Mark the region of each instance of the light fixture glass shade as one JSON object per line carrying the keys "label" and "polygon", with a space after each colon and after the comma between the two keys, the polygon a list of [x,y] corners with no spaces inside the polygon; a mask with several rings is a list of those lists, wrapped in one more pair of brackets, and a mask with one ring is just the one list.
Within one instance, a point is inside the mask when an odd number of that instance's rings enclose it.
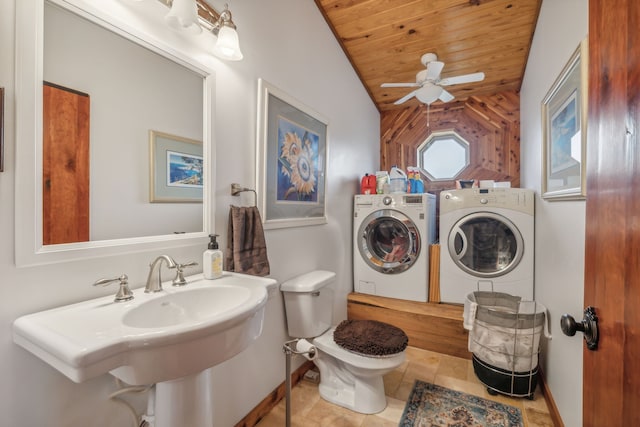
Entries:
{"label": "light fixture glass shade", "polygon": [[443,90],[443,88],[439,86],[432,84],[426,84],[416,91],[416,98],[421,102],[426,104],[430,104],[436,101],[439,97]]}
{"label": "light fixture glass shade", "polygon": [[173,0],[170,12],[166,15],[165,20],[170,27],[179,31],[187,31],[193,34],[199,34],[202,30],[198,21],[197,7],[196,0]]}
{"label": "light fixture glass shade", "polygon": [[218,33],[217,40],[214,49],[214,53],[218,56],[224,59],[238,61],[242,59],[243,55],[240,50],[238,34],[237,34],[236,30],[231,27],[226,25],[222,25]]}

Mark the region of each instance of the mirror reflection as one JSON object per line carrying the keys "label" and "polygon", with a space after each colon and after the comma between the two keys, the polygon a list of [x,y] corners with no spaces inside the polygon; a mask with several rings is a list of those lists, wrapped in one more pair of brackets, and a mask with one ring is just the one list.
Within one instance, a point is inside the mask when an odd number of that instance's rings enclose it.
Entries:
{"label": "mirror reflection", "polygon": [[[198,232],[203,232],[202,180],[197,180],[197,166],[202,174],[203,109],[204,77],[184,65],[171,60],[56,5],[45,2],[44,16],[43,101],[43,234],[45,244],[92,241]],[[153,142],[158,135],[168,136],[167,153],[152,151]],[[171,198],[153,198],[153,183],[157,186],[167,186]],[[197,148],[183,155],[184,146]],[[171,171],[181,169],[179,180]],[[54,95],[47,95],[48,88],[54,88]],[[85,228],[87,233],[74,233]]]}

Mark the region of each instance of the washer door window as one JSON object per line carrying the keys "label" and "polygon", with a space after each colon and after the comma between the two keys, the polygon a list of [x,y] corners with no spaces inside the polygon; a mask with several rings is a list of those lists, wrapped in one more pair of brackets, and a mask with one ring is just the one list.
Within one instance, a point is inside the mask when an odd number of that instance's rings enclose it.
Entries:
{"label": "washer door window", "polygon": [[369,266],[375,270],[387,274],[394,274],[402,272],[410,268],[418,258],[420,251],[420,237],[419,232],[414,222],[401,212],[390,209],[384,209],[372,213],[365,218],[358,231],[358,246],[360,254]]}
{"label": "washer door window", "polygon": [[478,277],[498,277],[511,271],[519,264],[524,252],[524,246],[522,237],[519,231],[511,221],[500,215],[492,213],[482,212],[472,214],[462,218],[454,225],[449,235],[448,242],[449,253],[455,263],[466,272]]}

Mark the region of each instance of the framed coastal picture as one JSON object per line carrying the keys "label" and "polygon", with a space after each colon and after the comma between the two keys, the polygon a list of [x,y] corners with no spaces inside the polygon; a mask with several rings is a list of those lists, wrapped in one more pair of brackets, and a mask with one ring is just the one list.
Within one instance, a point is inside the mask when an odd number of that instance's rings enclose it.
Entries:
{"label": "framed coastal picture", "polygon": [[315,225],[327,223],[325,194],[326,184],[326,171],[328,147],[327,136],[328,121],[316,112],[260,78],[258,85],[257,174],[258,205],[260,207],[265,228],[279,228]]}
{"label": "framed coastal picture", "polygon": [[150,201],[154,203],[201,203],[203,190],[203,159],[202,142],[157,131],[151,129],[149,133],[150,143]]}
{"label": "framed coastal picture", "polygon": [[586,143],[588,63],[588,48],[586,38],[575,51],[550,89],[542,102],[542,134],[543,138],[542,167],[542,198],[549,200],[577,200],[586,198]]}

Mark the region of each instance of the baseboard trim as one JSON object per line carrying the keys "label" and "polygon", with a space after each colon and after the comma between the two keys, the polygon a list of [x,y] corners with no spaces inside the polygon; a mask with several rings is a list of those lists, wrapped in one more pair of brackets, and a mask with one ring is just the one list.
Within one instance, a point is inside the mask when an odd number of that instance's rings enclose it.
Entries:
{"label": "baseboard trim", "polygon": [[561,417],[558,409],[553,398],[550,390],[546,382],[544,373],[542,369],[540,368],[539,376],[538,377],[540,388],[549,410],[550,416],[552,420],[555,427],[565,427]]}
{"label": "baseboard trim", "polygon": [[[254,427],[286,396],[286,382],[283,382],[258,404],[254,409],[235,425],[235,427]],[[292,387],[299,383],[302,379],[305,373],[314,366],[313,362],[307,361],[291,374],[291,381]]]}

